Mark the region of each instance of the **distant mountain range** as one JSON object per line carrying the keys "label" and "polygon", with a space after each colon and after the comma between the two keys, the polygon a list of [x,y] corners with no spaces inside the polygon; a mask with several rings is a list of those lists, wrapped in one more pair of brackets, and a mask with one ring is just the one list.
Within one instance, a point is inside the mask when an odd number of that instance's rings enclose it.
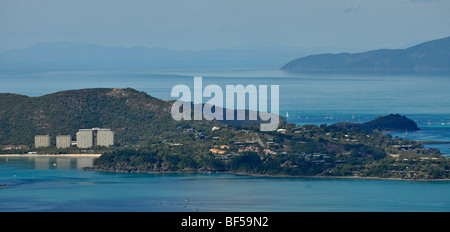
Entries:
{"label": "distant mountain range", "polygon": [[450,37],[445,38],[439,39],[419,44],[415,46],[404,49],[383,49],[359,53],[352,53],[327,54],[311,55],[293,60],[284,65],[281,69],[286,71],[295,72],[316,72],[337,71],[352,72],[356,71],[367,72],[398,72],[396,71],[430,72],[435,71],[450,72]]}
{"label": "distant mountain range", "polygon": [[30,69],[75,70],[114,69],[144,69],[148,68],[165,69],[207,68],[212,69],[225,68],[229,69],[270,68],[277,68],[285,64],[281,69],[289,72],[332,71],[371,71],[450,71],[450,37],[441,39],[427,42],[405,49],[383,49],[358,53],[338,53],[343,49],[322,47],[314,48],[291,47],[271,44],[247,45],[233,49],[216,49],[197,51],[188,50],[180,51],[158,47],[151,48],[139,46],[129,48],[121,46],[110,47],[94,44],[80,44],[68,42],[46,43],[40,42],[23,49],[16,49],[0,53],[0,70],[26,70]]}
{"label": "distant mountain range", "polygon": [[197,51],[193,51],[189,50],[181,51],[158,47],[150,48],[141,46],[128,48],[122,46],[110,47],[93,44],[80,44],[67,42],[47,43],[40,42],[23,49],[16,49],[0,53],[0,69],[75,69],[122,68],[226,68],[243,68],[262,67],[277,68],[281,65],[301,55],[305,55],[316,54],[322,52],[336,52],[342,49],[326,48],[309,48],[293,47],[270,44],[254,45],[247,45],[233,49],[216,49]]}

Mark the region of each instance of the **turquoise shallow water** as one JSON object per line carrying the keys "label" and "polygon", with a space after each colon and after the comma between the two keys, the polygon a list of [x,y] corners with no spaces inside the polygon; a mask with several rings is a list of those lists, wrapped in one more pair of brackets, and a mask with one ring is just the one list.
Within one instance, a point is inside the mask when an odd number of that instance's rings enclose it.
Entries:
{"label": "turquoise shallow water", "polygon": [[[46,160],[42,158],[38,162],[33,158],[11,158],[0,158],[0,184],[5,184],[0,191],[0,211],[40,211],[65,211],[137,211],[141,212],[154,211],[184,212],[225,211],[247,211],[307,212],[324,211],[328,212],[367,211],[450,211],[450,182],[426,182],[371,180],[339,179],[285,178],[239,176],[234,175],[176,174],[165,175],[159,174],[123,174],[80,171],[76,165],[67,165],[67,158],[53,158]],[[77,158],[71,158],[70,162],[75,163]]]}
{"label": "turquoise shallow water", "polygon": [[[92,165],[92,161],[73,159],[48,159],[0,158],[0,211],[213,211],[450,211],[450,182],[422,182],[371,180],[337,179],[277,178],[226,175],[171,175],[99,173],[80,171],[79,167]],[[394,132],[393,136],[422,140],[450,141],[450,76],[398,75],[326,75],[290,74],[276,70],[254,71],[236,71],[208,73],[199,71],[171,73],[142,70],[128,71],[72,71],[50,72],[0,72],[0,92],[16,93],[32,96],[39,96],[63,90],[100,87],[124,88],[131,87],[163,99],[170,99],[171,88],[178,84],[193,85],[193,76],[203,76],[204,86],[208,84],[227,85],[280,85],[280,114],[289,113],[288,122],[299,124],[331,124],[343,121],[362,122],[371,120],[380,115],[399,113],[416,121],[422,130],[412,133]],[[426,145],[438,148],[444,153],[450,153],[450,144]]]}

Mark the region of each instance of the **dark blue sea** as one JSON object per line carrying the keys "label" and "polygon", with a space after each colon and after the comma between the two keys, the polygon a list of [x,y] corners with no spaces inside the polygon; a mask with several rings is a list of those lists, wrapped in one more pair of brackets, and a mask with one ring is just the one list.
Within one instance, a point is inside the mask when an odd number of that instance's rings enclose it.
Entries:
{"label": "dark blue sea", "polygon": [[[196,174],[183,175],[95,173],[79,170],[84,166],[92,165],[92,160],[80,160],[76,158],[27,158],[1,157],[0,162],[0,211],[216,211],[366,211],[450,211],[450,181],[408,181],[341,179],[284,178]],[[65,90],[87,88],[134,88],[161,99],[177,99],[170,96],[172,87],[183,83],[193,88],[193,76],[203,76],[203,85],[216,84],[225,89],[225,85],[280,85],[280,114],[287,117],[288,122],[299,124],[331,124],[344,121],[359,122],[369,121],[377,117],[397,112],[417,122],[421,130],[416,132],[398,132],[391,135],[418,140],[450,141],[450,75],[391,74],[370,75],[364,74],[292,74],[277,70],[230,70],[218,72],[191,71],[119,70],[103,70],[99,71],[68,71],[48,72],[40,71],[0,72],[0,92],[39,96]],[[442,153],[450,153],[450,144],[426,145],[440,149]]]}

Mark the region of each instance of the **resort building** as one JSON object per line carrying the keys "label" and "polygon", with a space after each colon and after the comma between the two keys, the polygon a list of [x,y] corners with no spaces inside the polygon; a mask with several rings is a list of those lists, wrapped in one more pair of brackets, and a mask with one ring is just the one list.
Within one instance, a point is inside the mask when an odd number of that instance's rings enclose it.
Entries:
{"label": "resort building", "polygon": [[77,147],[80,148],[89,148],[95,146],[103,146],[108,147],[114,145],[114,132],[109,129],[91,128],[93,129],[80,129],[77,133]]}
{"label": "resort building", "polygon": [[77,143],[77,147],[80,148],[89,148],[93,146],[93,131],[90,129],[80,129],[76,134]]}
{"label": "resort building", "polygon": [[217,149],[212,148],[214,149],[210,149],[209,151],[214,154],[217,154],[222,155],[226,154],[226,151]]}
{"label": "resort building", "polygon": [[49,147],[50,145],[50,136],[48,135],[36,135],[35,138],[35,146],[36,148],[43,147]]}
{"label": "resort building", "polygon": [[[114,132],[109,129],[103,129],[95,128],[92,130],[96,129],[96,135],[97,141],[96,145],[99,146],[103,146],[108,147],[114,145]],[[95,136],[95,131],[94,134]]]}
{"label": "resort building", "polygon": [[59,148],[67,148],[71,146],[72,142],[72,137],[69,135],[59,135],[57,136],[56,137],[56,147]]}

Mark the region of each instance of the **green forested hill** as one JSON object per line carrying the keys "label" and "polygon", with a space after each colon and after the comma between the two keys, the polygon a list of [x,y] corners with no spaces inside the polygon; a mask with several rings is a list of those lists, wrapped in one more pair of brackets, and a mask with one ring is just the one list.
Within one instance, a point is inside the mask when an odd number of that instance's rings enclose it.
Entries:
{"label": "green forested hill", "polygon": [[345,128],[347,129],[356,128],[371,130],[384,131],[384,132],[389,131],[415,131],[420,129],[415,122],[409,119],[404,116],[397,114],[391,114],[386,116],[381,116],[371,121],[360,124],[356,123],[351,123],[347,122],[339,123],[334,124],[334,126]]}
{"label": "green forested hill", "polygon": [[[175,129],[179,126],[188,126],[186,122],[178,122],[172,119],[170,113],[171,103],[150,96],[145,93],[130,89],[100,89],[88,89],[65,91],[38,97],[32,97],[10,94],[0,94],[0,144],[19,144],[30,145],[34,143],[34,134],[49,134],[54,137],[59,134],[69,134],[74,137],[78,129],[99,127],[112,129],[115,133],[116,143],[121,144],[136,143],[140,142],[153,143],[163,137],[167,139],[177,134]],[[197,123],[192,121],[189,126],[198,126],[198,129],[210,127],[214,122]]]}
{"label": "green forested hill", "polygon": [[[190,128],[202,132],[210,131],[213,126],[223,127],[227,125],[239,126],[246,125],[259,125],[260,121],[251,121],[247,120],[237,121],[198,121],[194,120],[186,121],[175,121],[172,117],[170,112],[173,101],[166,101],[152,97],[146,93],[129,88],[123,89],[97,88],[64,91],[37,97],[30,97],[14,94],[0,94],[0,145],[30,145],[34,144],[34,136],[40,134],[48,134],[54,137],[59,134],[72,136],[75,141],[75,133],[80,129],[99,128],[109,128],[115,132],[115,140],[117,145],[134,145],[138,144],[147,145],[182,136],[179,131]],[[285,123],[285,119],[280,117],[281,124]]]}

